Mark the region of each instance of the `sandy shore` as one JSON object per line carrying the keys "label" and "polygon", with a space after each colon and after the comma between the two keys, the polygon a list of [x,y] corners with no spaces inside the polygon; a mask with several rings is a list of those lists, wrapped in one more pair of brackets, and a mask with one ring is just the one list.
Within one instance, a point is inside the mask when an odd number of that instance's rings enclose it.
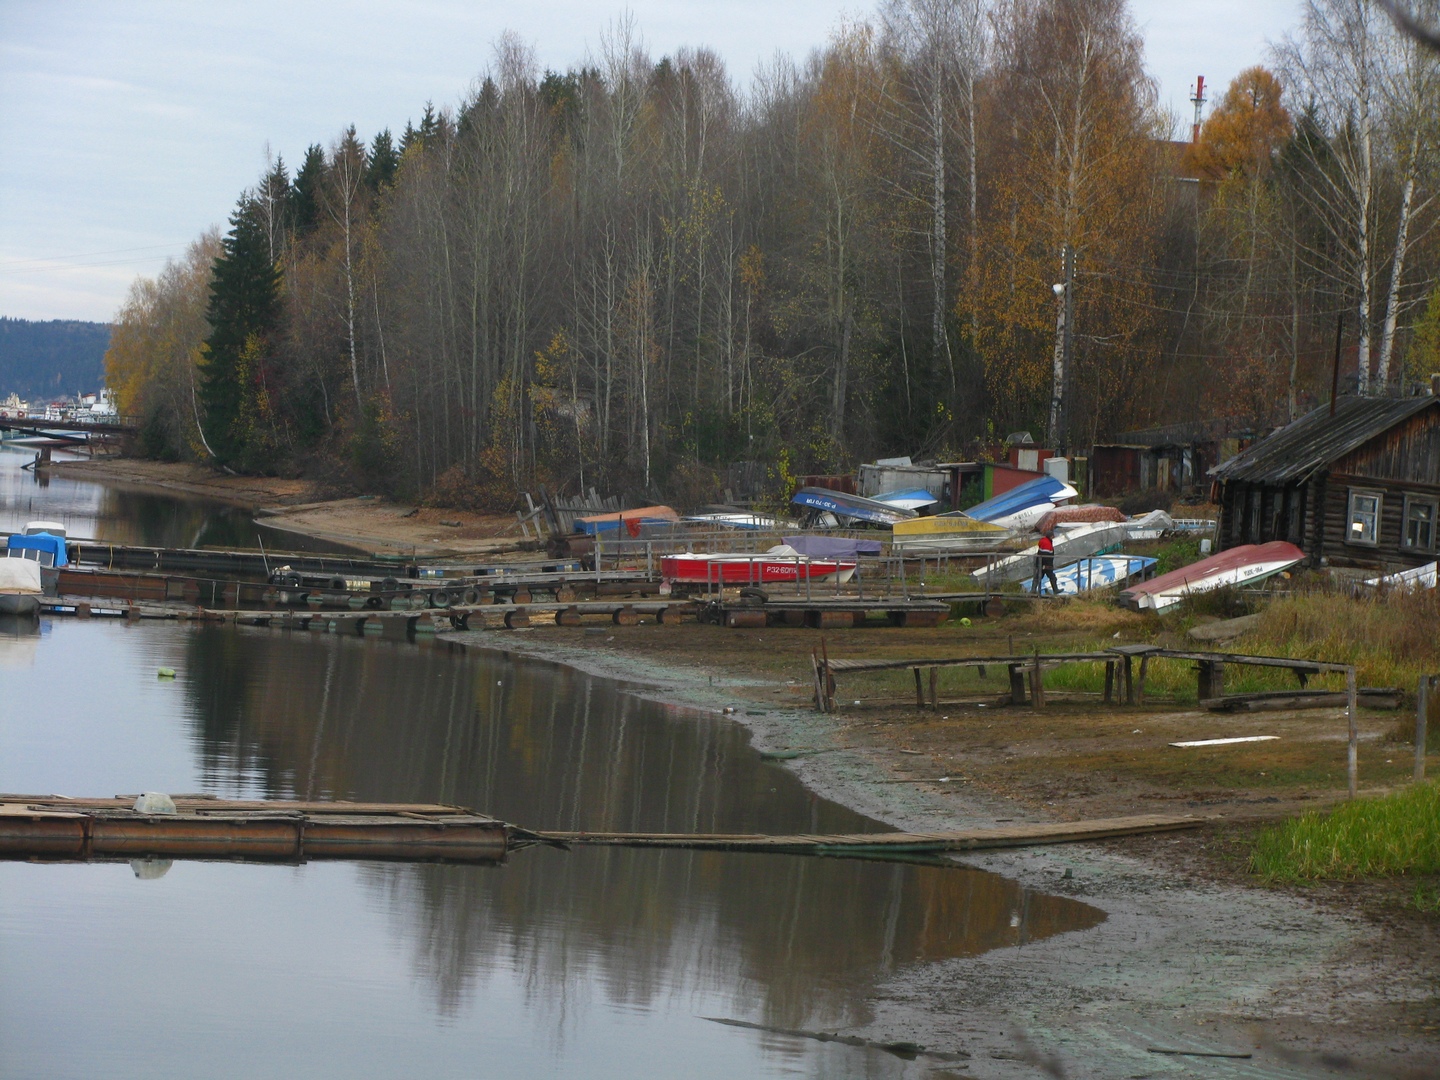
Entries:
{"label": "sandy shore", "polygon": [[248,508],[269,529],[333,543],[355,551],[434,558],[502,555],[515,551],[521,537],[514,517],[424,507],[372,497],[322,499],[312,482],[268,477],[231,476],[199,464],[160,462],[129,458],[104,459],[56,462],[49,468],[52,475],[128,488],[166,493]]}
{"label": "sandy shore", "polygon": [[[1227,866],[1224,836],[1208,831],[967,856],[965,863],[1006,876],[1038,891],[1078,898],[1107,912],[1103,925],[1023,947],[906,969],[875,991],[872,1024],[850,1033],[881,1041],[906,1040],[971,1057],[950,1076],[1005,1077],[1048,1075],[1105,1078],[1207,1075],[1220,1077],[1427,1076],[1440,1055],[1433,964],[1440,951],[1434,919],[1386,919],[1351,908],[1343,890],[1306,896],[1252,887],[1241,867]],[[463,644],[561,663],[631,684],[643,695],[676,707],[728,714],[751,729],[757,748],[814,751],[785,764],[816,792],[904,830],[954,829],[1058,816],[973,785],[894,783],[898,775],[938,776],[957,767],[933,754],[899,754],[910,738],[895,724],[870,732],[799,704],[808,640],[771,646],[792,658],[793,678],[697,642],[660,645],[691,628],[641,627],[614,633],[554,628],[527,632],[477,631],[445,635]],[[1191,1058],[1154,1054],[1152,1048],[1251,1054],[1251,1058]],[[718,628],[694,627],[705,635],[727,634]]]}

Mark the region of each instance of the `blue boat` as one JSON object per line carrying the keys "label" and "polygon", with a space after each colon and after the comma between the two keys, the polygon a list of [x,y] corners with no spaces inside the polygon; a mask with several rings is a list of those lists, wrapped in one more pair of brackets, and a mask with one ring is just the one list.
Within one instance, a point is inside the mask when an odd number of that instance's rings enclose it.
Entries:
{"label": "blue boat", "polygon": [[892,505],[876,500],[823,488],[804,487],[792,497],[792,503],[821,513],[827,512],[836,516],[881,525],[889,525],[918,516],[915,510]]}
{"label": "blue boat", "polygon": [[[1074,595],[1088,590],[1111,587],[1122,583],[1137,575],[1147,573],[1158,561],[1152,557],[1117,555],[1102,555],[1083,558],[1055,571],[1060,595]],[[1040,595],[1053,594],[1048,581],[1042,578]],[[1025,580],[1020,583],[1025,591],[1032,591],[1033,580]]]}
{"label": "blue boat", "polygon": [[1029,521],[1003,521],[1039,507],[1044,512],[1052,508],[1057,502],[1074,498],[1077,494],[1074,488],[1053,477],[1046,475],[1027,482],[964,511],[972,518],[988,522],[1027,526],[1034,523]]}
{"label": "blue boat", "polygon": [[45,532],[31,534],[14,534],[9,537],[7,543],[7,557],[31,559],[46,567],[62,567],[68,564],[67,552],[64,538]]}

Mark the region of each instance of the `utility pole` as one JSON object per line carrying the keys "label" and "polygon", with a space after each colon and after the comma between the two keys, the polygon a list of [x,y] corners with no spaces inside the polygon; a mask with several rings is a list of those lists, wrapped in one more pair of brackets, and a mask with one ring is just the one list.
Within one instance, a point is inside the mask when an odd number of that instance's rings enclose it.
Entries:
{"label": "utility pole", "polygon": [[1057,324],[1053,363],[1053,382],[1049,421],[1048,443],[1057,453],[1066,448],[1065,417],[1066,382],[1071,367],[1073,354],[1073,300],[1074,256],[1073,248],[1068,243],[1063,246],[1062,255],[1063,281],[1051,286],[1057,298]]}

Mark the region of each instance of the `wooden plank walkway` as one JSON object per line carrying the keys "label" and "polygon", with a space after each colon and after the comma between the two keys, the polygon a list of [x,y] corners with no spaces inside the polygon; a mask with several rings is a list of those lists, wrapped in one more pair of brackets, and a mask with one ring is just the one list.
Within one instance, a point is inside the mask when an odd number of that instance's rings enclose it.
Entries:
{"label": "wooden plank walkway", "polygon": [[538,830],[535,835],[545,841],[568,844],[695,849],[826,855],[859,855],[893,853],[940,853],[1064,843],[1196,828],[1205,824],[1205,819],[1188,816],[1141,815],[1088,821],[1011,825],[951,832],[847,834],[826,835],[696,834],[633,833]]}

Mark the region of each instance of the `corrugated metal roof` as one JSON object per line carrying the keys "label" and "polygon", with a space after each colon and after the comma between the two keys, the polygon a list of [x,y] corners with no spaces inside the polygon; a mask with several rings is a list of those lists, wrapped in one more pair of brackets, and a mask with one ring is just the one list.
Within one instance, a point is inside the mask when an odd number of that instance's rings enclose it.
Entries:
{"label": "corrugated metal roof", "polygon": [[1336,403],[1335,415],[1331,417],[1328,403],[1320,407],[1253,445],[1233,458],[1211,469],[1209,474],[1220,480],[1272,484],[1283,484],[1306,479],[1318,469],[1349,453],[1371,439],[1426,408],[1440,404],[1440,398],[1427,395],[1406,398],[1342,397]]}

